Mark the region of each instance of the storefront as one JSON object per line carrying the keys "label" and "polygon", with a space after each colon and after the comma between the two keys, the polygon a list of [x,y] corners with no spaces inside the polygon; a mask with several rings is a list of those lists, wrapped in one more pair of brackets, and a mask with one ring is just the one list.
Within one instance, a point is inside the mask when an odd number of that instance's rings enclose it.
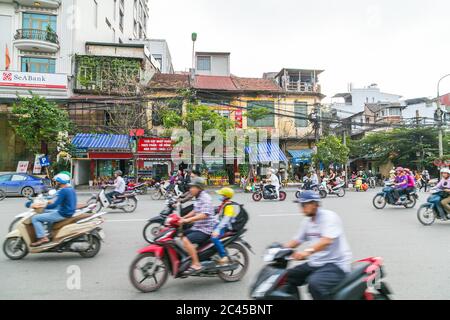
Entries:
{"label": "storefront", "polygon": [[114,179],[114,171],[121,170],[126,175],[134,175],[133,156],[130,148],[129,137],[125,135],[93,134],[77,134],[72,141],[76,150],[72,160],[72,172],[75,185],[97,185],[109,183]]}
{"label": "storefront", "polygon": [[167,179],[176,168],[172,160],[173,143],[171,139],[163,138],[140,138],[138,141],[136,158],[137,164],[138,176],[140,181],[145,181],[151,179]]}
{"label": "storefront", "polygon": [[291,159],[292,171],[294,175],[295,176],[296,176],[300,179],[305,175],[306,175],[311,168],[312,162],[313,150],[311,149],[306,149],[302,150],[288,150],[288,152],[292,158]]}
{"label": "storefront", "polygon": [[286,169],[289,162],[286,156],[280,148],[278,144],[267,142],[265,143],[261,143],[257,145],[257,150],[252,150],[251,147],[247,148],[247,152],[249,155],[250,162],[252,165],[256,165],[256,172],[257,176],[262,177],[266,177],[268,168],[279,169]]}

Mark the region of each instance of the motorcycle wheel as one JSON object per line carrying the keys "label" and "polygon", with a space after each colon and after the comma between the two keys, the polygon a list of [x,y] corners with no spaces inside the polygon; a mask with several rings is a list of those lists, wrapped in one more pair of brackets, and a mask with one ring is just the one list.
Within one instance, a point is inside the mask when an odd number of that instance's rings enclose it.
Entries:
{"label": "motorcycle wheel", "polygon": [[301,191],[297,191],[295,195],[296,198],[299,199],[300,199],[301,195]]}
{"label": "motorcycle wheel", "polygon": [[408,203],[404,205],[406,207],[404,208],[410,209],[414,208],[416,205],[417,201],[415,197],[413,195],[412,199],[410,199]]}
{"label": "motorcycle wheel", "polygon": [[128,198],[125,200],[127,203],[127,205],[125,207],[121,208],[124,212],[128,213],[132,213],[136,211],[138,202],[136,198]]}
{"label": "motorcycle wheel", "polygon": [[3,247],[3,251],[6,256],[11,260],[20,260],[27,256],[29,252],[27,246],[25,242],[22,238],[16,238],[9,238],[4,241]]}
{"label": "motorcycle wheel", "polygon": [[[141,254],[136,257],[130,266],[129,271],[129,277],[132,284],[136,289],[144,293],[154,292],[160,289],[164,285],[167,280],[169,272],[169,267],[165,261],[157,257],[152,253],[144,253],[146,254]],[[152,268],[155,263],[156,265],[153,275],[147,272]],[[162,275],[158,281],[158,274]],[[145,284],[148,279],[149,284]]]}
{"label": "motorcycle wheel", "polygon": [[91,246],[87,251],[83,252],[79,252],[79,255],[82,257],[87,259],[95,257],[99,252],[101,248],[101,241],[97,237],[90,235],[89,237],[89,241],[91,244]]}
{"label": "motorcycle wheel", "polygon": [[285,201],[287,197],[287,195],[284,191],[280,191],[280,194],[279,192],[280,196],[279,201]]}
{"label": "motorcycle wheel", "polygon": [[417,215],[419,222],[425,226],[430,226],[435,223],[436,217],[435,213],[433,209],[427,206],[421,206],[418,211]]}
{"label": "motorcycle wheel", "polygon": [[160,223],[154,222],[150,222],[144,227],[143,232],[143,236],[144,240],[150,244],[154,243],[152,242],[155,238],[160,232],[162,227],[163,227]]}
{"label": "motorcycle wheel", "polygon": [[92,204],[96,204],[96,206],[92,211],[94,214],[99,213],[102,207],[102,205],[100,201],[96,201],[98,200],[94,198],[91,198],[87,203],[88,206]]}
{"label": "motorcycle wheel", "polygon": [[373,201],[373,205],[376,209],[381,210],[385,208],[387,204],[385,197],[381,195],[378,195],[374,197]]}
{"label": "motorcycle wheel", "polygon": [[155,190],[151,195],[152,200],[155,200],[156,201],[161,199],[162,195],[160,191],[161,190]]}
{"label": "motorcycle wheel", "polygon": [[21,218],[17,218],[15,219],[11,222],[11,223],[9,227],[8,232],[11,232],[16,229],[16,224],[21,220],[23,219]]}
{"label": "motorcycle wheel", "polygon": [[346,192],[344,188],[340,188],[336,194],[337,194],[337,196],[341,198],[345,196]]}
{"label": "motorcycle wheel", "polygon": [[325,199],[327,196],[328,195],[326,191],[325,190],[321,190],[320,189],[319,194],[322,199]]}
{"label": "motorcycle wheel", "polygon": [[255,193],[252,195],[252,199],[256,202],[258,202],[262,200],[262,195],[259,193]]}
{"label": "motorcycle wheel", "polygon": [[229,255],[229,258],[234,262],[239,264],[239,268],[235,270],[229,271],[221,271],[217,274],[219,278],[226,282],[236,282],[241,280],[245,275],[248,269],[249,263],[249,259],[247,251],[241,244],[237,243],[231,243],[226,249]]}

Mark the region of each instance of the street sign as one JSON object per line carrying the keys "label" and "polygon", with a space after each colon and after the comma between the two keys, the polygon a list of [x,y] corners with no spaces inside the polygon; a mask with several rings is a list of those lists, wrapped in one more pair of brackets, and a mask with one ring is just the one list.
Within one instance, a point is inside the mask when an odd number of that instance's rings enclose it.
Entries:
{"label": "street sign", "polygon": [[171,139],[163,138],[140,138],[138,144],[137,149],[138,153],[168,153],[172,152],[173,148],[173,143]]}
{"label": "street sign", "polygon": [[20,161],[18,162],[17,171],[15,172],[20,173],[27,173],[29,164],[29,161]]}
{"label": "street sign", "polygon": [[40,158],[44,156],[45,155],[36,155],[34,164],[33,173],[34,174],[41,174],[42,168],[40,161]]}
{"label": "street sign", "polygon": [[46,156],[41,157],[39,159],[40,163],[43,168],[45,167],[49,167],[51,164],[48,157]]}

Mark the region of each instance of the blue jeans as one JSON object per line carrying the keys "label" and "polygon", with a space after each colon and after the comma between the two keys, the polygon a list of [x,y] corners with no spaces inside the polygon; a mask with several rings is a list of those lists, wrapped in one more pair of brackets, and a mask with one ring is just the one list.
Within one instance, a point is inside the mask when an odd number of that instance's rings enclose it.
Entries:
{"label": "blue jeans", "polygon": [[66,219],[66,218],[62,216],[55,210],[50,210],[40,214],[38,214],[32,217],[32,221],[36,234],[37,239],[40,239],[45,237],[46,235],[46,231],[44,227],[43,223],[48,223],[47,227],[49,231],[50,229],[51,231],[51,225]]}
{"label": "blue jeans", "polygon": [[227,228],[223,228],[220,232],[218,237],[211,237],[211,240],[214,244],[218,252],[220,257],[223,258],[226,256],[227,256],[224,246],[220,239],[225,233],[227,230]]}

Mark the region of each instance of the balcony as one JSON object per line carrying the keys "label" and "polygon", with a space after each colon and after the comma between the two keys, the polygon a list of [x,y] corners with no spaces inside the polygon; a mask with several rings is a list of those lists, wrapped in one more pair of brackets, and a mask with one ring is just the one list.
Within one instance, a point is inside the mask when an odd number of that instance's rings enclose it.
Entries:
{"label": "balcony", "polygon": [[48,8],[53,9],[58,9],[61,4],[61,0],[37,0],[39,1],[33,0],[16,0],[17,3],[23,6],[32,7]]}
{"label": "balcony", "polygon": [[32,29],[19,29],[16,33],[14,39],[14,44],[17,48],[21,50],[32,51],[36,51],[50,53],[56,53],[59,49],[59,42],[58,37],[56,33],[44,30]]}
{"label": "balcony", "polygon": [[321,89],[320,85],[306,82],[296,82],[290,81],[286,83],[286,91],[290,92],[311,93],[321,93]]}

